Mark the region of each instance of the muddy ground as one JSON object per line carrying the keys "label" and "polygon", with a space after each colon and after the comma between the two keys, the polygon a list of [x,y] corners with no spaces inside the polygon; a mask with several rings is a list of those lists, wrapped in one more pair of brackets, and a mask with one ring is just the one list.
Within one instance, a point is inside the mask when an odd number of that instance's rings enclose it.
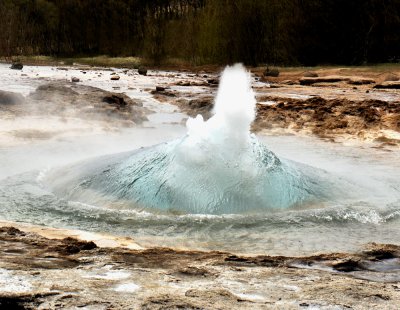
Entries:
{"label": "muddy ground", "polygon": [[82,241],[69,237],[62,239],[49,239],[31,232],[26,228],[22,230],[10,226],[0,228],[0,309],[227,309],[396,309],[400,303],[400,246],[371,244],[366,246],[363,252],[352,254],[339,253],[315,255],[308,257],[281,257],[261,256],[245,257],[222,252],[181,251],[176,249],[160,248],[133,250],[118,247],[114,248],[98,247],[93,241]]}

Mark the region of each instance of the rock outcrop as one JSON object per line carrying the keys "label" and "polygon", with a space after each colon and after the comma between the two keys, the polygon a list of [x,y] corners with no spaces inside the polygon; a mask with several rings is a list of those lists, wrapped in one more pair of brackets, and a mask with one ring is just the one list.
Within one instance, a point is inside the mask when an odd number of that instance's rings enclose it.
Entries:
{"label": "rock outcrop", "polygon": [[[279,99],[277,104],[269,105],[257,104],[257,117],[252,129],[257,130],[274,127],[285,128],[291,128],[296,131],[305,130],[322,137],[334,134],[349,134],[358,136],[364,132],[370,130],[374,131],[384,129],[388,129],[400,132],[400,102],[389,102],[377,100],[352,101],[345,99],[334,99],[330,100],[319,97],[314,97],[306,100],[290,99]],[[273,98],[262,98],[263,102]]]}
{"label": "rock outcrop", "polygon": [[188,100],[189,99],[179,99],[174,102],[173,103],[178,106],[181,110],[182,111],[192,117],[194,117],[198,115],[198,114],[202,115],[204,119],[208,119],[212,116],[211,113],[212,109],[214,105],[214,97],[210,96],[202,96],[197,98],[196,98]]}
{"label": "rock outcrop", "polygon": [[42,111],[49,113],[62,113],[66,111],[71,113],[75,113],[76,117],[83,118],[91,118],[100,119],[109,118],[117,120],[120,119],[134,122],[136,124],[140,124],[147,119],[146,115],[150,112],[147,108],[144,108],[141,102],[132,99],[122,93],[109,92],[95,87],[87,86],[73,83],[57,82],[45,84],[38,87],[35,92],[31,93],[27,99],[42,106]]}

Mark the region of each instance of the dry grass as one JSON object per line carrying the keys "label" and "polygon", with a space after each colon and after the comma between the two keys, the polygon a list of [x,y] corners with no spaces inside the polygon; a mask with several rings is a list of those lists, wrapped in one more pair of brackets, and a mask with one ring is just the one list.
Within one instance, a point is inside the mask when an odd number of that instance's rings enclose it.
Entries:
{"label": "dry grass", "polygon": [[[40,56],[20,56],[9,59],[3,59],[3,61],[10,62],[11,60],[19,60],[25,64],[36,65],[85,65],[105,67],[110,67],[137,68],[141,65],[166,69],[170,69],[198,71],[202,70],[209,71],[217,71],[221,69],[222,65],[206,65],[196,66],[185,60],[177,58],[169,58],[164,61],[162,65],[158,66],[154,66],[146,59],[138,57],[112,57],[103,55],[92,57],[84,57],[62,58],[47,56]],[[352,75],[377,77],[387,73],[392,73],[400,75],[400,63],[382,63],[382,64],[358,66],[335,66],[329,65],[310,67],[304,67],[300,66],[294,67],[276,67],[283,75],[290,76],[300,76],[305,72],[310,71],[314,71],[322,75]],[[265,70],[265,66],[254,68],[250,68],[254,73],[261,74]]]}

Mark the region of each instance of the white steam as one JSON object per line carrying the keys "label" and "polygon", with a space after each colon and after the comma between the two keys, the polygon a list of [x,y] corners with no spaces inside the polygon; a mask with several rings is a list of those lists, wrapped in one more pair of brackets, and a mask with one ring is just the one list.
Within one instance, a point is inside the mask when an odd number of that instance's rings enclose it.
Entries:
{"label": "white steam", "polygon": [[226,67],[222,75],[213,110],[214,114],[208,121],[204,121],[200,114],[195,118],[189,118],[187,122],[188,136],[188,144],[192,143],[196,144],[202,140],[206,140],[212,144],[219,145],[228,143],[235,146],[236,150],[244,148],[249,141],[250,135],[250,127],[255,117],[255,109],[256,101],[254,93],[251,87],[250,75],[241,64]]}

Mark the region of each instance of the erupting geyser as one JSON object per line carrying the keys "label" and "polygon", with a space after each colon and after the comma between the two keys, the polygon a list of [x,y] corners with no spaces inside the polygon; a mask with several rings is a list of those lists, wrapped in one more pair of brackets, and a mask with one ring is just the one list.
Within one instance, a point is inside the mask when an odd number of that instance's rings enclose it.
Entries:
{"label": "erupting geyser", "polygon": [[331,194],[339,191],[329,176],[325,176],[325,172],[292,162],[281,160],[258,141],[254,134],[250,134],[250,126],[255,116],[255,97],[250,85],[250,75],[241,64],[225,68],[215,102],[214,115],[206,122],[200,115],[187,121],[188,133],[184,138],[145,149],[133,152],[104,157],[94,162],[86,162],[49,175],[51,185],[54,191],[69,199],[93,204],[114,205],[128,205],[134,208],[201,214],[223,214],[253,212],[294,207],[324,201],[330,198]]}

